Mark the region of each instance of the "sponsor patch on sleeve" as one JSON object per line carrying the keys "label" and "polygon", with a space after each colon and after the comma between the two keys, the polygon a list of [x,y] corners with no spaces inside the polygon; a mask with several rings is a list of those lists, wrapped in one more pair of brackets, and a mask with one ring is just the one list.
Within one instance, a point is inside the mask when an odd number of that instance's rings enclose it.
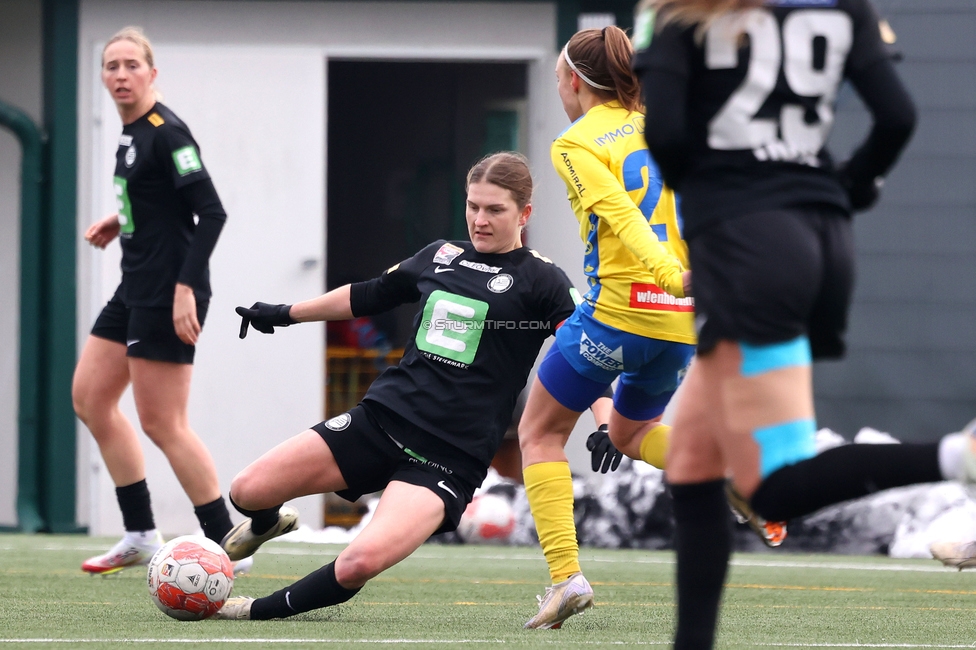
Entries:
{"label": "sponsor patch on sleeve", "polygon": [[177,170],[181,177],[202,169],[202,164],[195,147],[188,145],[173,152],[172,156]]}
{"label": "sponsor patch on sleeve", "polygon": [[157,113],[152,113],[147,119],[153,126],[158,127],[165,123],[165,120]]}
{"label": "sponsor patch on sleeve", "polygon": [[465,251],[461,248],[449,243],[445,243],[438,249],[433,258],[433,263],[440,264],[450,265],[452,261]]}

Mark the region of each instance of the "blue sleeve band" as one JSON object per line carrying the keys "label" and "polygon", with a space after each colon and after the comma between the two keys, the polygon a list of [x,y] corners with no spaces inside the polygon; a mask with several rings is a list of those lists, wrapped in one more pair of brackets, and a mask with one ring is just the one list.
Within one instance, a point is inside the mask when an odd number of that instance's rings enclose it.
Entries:
{"label": "blue sleeve band", "polygon": [[809,366],[813,362],[808,338],[804,335],[790,341],[768,345],[752,345],[739,342],[742,356],[742,363],[741,372],[744,377],[756,376],[771,371],[792,366]]}
{"label": "blue sleeve band", "polygon": [[816,425],[813,419],[808,418],[791,421],[761,428],[753,432],[753,437],[758,444],[760,451],[760,470],[761,478],[765,479],[768,475],[782,467],[816,456],[815,433]]}

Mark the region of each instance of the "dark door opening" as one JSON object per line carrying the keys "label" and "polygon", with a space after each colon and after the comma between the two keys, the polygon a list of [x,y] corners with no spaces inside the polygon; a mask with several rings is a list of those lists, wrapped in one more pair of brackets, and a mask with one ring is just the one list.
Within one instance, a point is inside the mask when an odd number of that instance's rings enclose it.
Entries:
{"label": "dark door opening", "polygon": [[[493,151],[524,149],[527,64],[519,63],[355,61],[329,61],[328,70],[326,281],[328,289],[372,278],[436,239],[467,239],[464,211],[464,182],[467,169],[482,156]],[[387,360],[386,352],[404,346],[416,305],[405,305],[392,313],[366,321],[328,324],[327,414],[338,414],[354,405]]]}
{"label": "dark door opening", "polygon": [[[467,169],[482,156],[493,151],[520,148],[525,112],[527,65],[520,63],[408,62],[382,61],[330,61],[328,66],[327,191],[327,285],[330,289],[351,282],[369,279],[438,238],[465,239],[464,204],[464,180]],[[413,309],[407,306],[404,314],[379,325],[395,348],[403,345]]]}

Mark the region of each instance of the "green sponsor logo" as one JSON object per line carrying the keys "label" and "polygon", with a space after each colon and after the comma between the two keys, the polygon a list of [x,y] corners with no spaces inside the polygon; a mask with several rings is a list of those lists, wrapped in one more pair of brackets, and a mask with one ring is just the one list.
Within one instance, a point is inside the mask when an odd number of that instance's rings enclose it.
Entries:
{"label": "green sponsor logo", "polygon": [[484,327],[484,320],[489,308],[488,303],[439,290],[431,294],[424,307],[421,326],[418,330],[415,341],[418,349],[468,366],[475,358]]}
{"label": "green sponsor logo", "polygon": [[202,164],[195,147],[191,146],[184,147],[173,152],[172,156],[178,173],[182,176],[202,170]]}
{"label": "green sponsor logo", "polygon": [[642,50],[647,48],[651,43],[653,36],[655,21],[655,11],[651,8],[647,8],[639,11],[635,19],[633,42],[633,46],[635,50]]}
{"label": "green sponsor logo", "polygon": [[116,175],[113,180],[114,191],[116,200],[116,205],[120,227],[120,233],[131,235],[134,231],[134,226],[131,203],[127,191],[127,180]]}

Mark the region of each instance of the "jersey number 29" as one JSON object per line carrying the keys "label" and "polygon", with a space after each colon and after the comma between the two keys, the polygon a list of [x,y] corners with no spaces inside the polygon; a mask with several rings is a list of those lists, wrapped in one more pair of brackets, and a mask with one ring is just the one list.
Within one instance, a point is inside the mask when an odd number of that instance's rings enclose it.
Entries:
{"label": "jersey number 29", "polygon": [[[816,155],[823,146],[833,121],[833,105],[853,39],[853,22],[847,13],[837,10],[810,9],[792,11],[785,17],[781,29],[775,16],[767,9],[758,8],[722,16],[710,26],[705,39],[705,65],[710,70],[733,69],[738,66],[740,44],[743,35],[748,35],[751,53],[745,78],[709,123],[708,144],[714,150],[733,150],[752,149],[759,160],[784,159],[816,165]],[[760,118],[755,117],[776,87],[781,70],[794,97],[782,99],[778,117]],[[801,97],[815,99],[818,120],[808,124],[806,107],[799,102]],[[820,57],[814,56],[817,50],[823,53]]]}

